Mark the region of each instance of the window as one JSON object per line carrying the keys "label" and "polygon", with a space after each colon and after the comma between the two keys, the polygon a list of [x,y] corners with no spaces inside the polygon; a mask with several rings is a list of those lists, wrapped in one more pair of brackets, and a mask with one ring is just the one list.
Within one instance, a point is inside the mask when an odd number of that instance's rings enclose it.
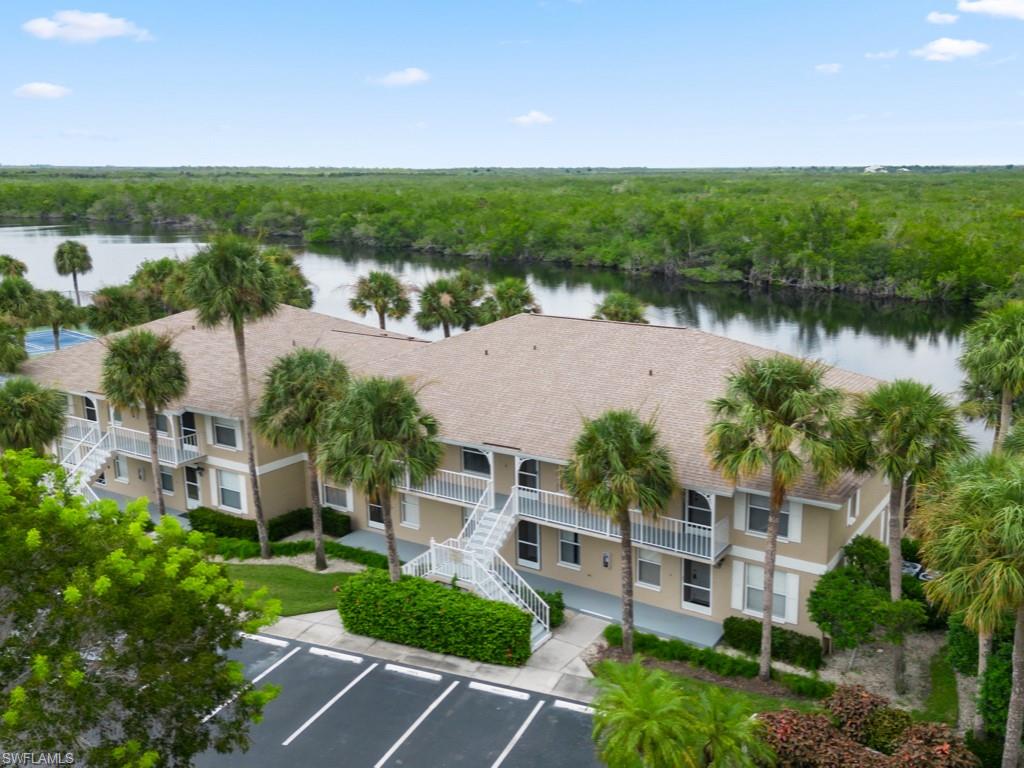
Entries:
{"label": "window", "polygon": [[490,462],[488,456],[481,451],[471,448],[463,448],[462,453],[463,471],[470,473],[490,476]]}
{"label": "window", "polygon": [[87,397],[83,397],[83,400],[85,419],[92,422],[98,422],[98,415],[95,401]]}
{"label": "window", "polygon": [[683,602],[692,606],[710,609],[711,605],[711,564],[685,559],[683,567]]}
{"label": "window", "polygon": [[850,498],[848,501],[847,518],[847,524],[852,525],[860,515],[860,488]]}
{"label": "window", "polygon": [[114,456],[113,460],[114,472],[114,479],[120,482],[126,483],[129,482],[127,459],[123,456],[118,454]]}
{"label": "window", "polygon": [[[769,511],[769,500],[767,496],[755,495],[751,494],[748,498],[747,528],[748,532],[767,534]],[[780,538],[788,538],[789,530],[789,522],[788,503],[784,503],[781,511],[778,534]]]}
{"label": "window", "polygon": [[161,467],[160,472],[160,482],[162,490],[166,494],[174,494],[174,479],[173,472],[169,469]]}
{"label": "window", "polygon": [[122,413],[119,407],[111,405],[109,410],[110,420],[112,424],[118,426],[122,425]]}
{"label": "window", "polygon": [[170,431],[170,423],[168,418],[165,414],[159,413],[155,415],[156,423],[157,432],[164,435],[168,435]]}
{"label": "window", "polygon": [[380,504],[367,501],[367,514],[369,527],[384,528],[383,508]]}
{"label": "window", "polygon": [[66,394],[64,395],[65,401],[65,412],[69,415],[73,415],[73,401],[71,395]]}
{"label": "window", "polygon": [[533,459],[522,460],[520,464],[517,480],[518,485],[526,488],[535,489],[539,488],[539,465],[537,461]]}
{"label": "window", "polygon": [[[757,565],[745,564],[744,609],[759,614],[763,611],[764,567]],[[774,580],[772,614],[774,618],[785,620],[787,614],[786,609],[787,596],[785,592],[786,574],[776,571]],[[784,592],[779,592],[780,587]]]}
{"label": "window", "polygon": [[518,526],[517,555],[517,562],[521,565],[532,568],[540,568],[540,525],[527,521],[519,521]]}
{"label": "window", "polygon": [[400,519],[401,525],[411,528],[417,529],[420,527],[419,504],[419,499],[415,496],[404,494],[400,494]]}
{"label": "window", "polygon": [[217,446],[238,449],[238,441],[237,421],[217,417],[213,417],[213,432],[214,442]]}
{"label": "window", "polygon": [[240,474],[217,469],[218,493],[219,505],[223,507],[237,511],[242,511],[242,483]]}
{"label": "window", "polygon": [[349,510],[350,508],[348,489],[331,486],[326,484],[323,486],[324,496],[324,503],[328,506],[343,510]]}
{"label": "window", "polygon": [[660,588],[661,575],[661,557],[658,553],[645,549],[637,548],[637,584],[655,588]]}
{"label": "window", "polygon": [[712,526],[712,512],[711,505],[707,497],[696,491],[690,490],[686,492],[685,511],[685,519],[691,523],[708,526]]}
{"label": "window", "polygon": [[581,552],[580,545],[579,534],[560,530],[559,533],[559,565],[575,568],[579,569]]}

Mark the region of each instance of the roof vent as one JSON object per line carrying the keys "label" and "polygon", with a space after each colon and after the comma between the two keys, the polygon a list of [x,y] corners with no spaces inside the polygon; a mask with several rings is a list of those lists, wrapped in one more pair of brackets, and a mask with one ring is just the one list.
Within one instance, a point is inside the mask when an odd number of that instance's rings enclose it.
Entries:
{"label": "roof vent", "polygon": [[487,349],[484,350],[484,355],[487,356],[488,356],[489,353]]}
{"label": "roof vent", "polygon": [[534,344],[533,346],[533,350],[536,351],[537,349],[537,345]]}
{"label": "roof vent", "polygon": [[653,376],[653,369],[649,369],[649,376]]}

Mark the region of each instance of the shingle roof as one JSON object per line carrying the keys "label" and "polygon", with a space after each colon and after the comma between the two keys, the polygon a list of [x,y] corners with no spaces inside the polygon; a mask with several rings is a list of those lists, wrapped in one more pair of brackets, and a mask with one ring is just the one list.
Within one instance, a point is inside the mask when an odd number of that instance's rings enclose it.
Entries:
{"label": "shingle roof", "polygon": [[[711,468],[705,450],[705,431],[712,418],[706,402],[723,393],[725,379],[745,358],[776,354],[767,349],[688,328],[640,325],[544,315],[523,314],[403,353],[388,363],[422,382],[421,401],[440,420],[444,437],[472,443],[512,447],[534,456],[567,460],[583,416],[593,417],[611,408],[634,408],[644,415],[656,414],[662,437],[674,457],[679,478],[687,486],[728,494],[734,486]],[[854,476],[845,476],[824,492],[809,478],[793,490],[793,495],[841,503],[860,482]],[[832,367],[825,378],[830,385],[852,392],[872,389],[878,380]],[[767,482],[741,482],[741,486],[768,490]]]}
{"label": "shingle roof", "polygon": [[[354,374],[388,373],[385,362],[411,346],[427,346],[426,342],[401,334],[395,334],[334,317],[283,305],[274,316],[246,325],[246,352],[253,399],[258,399],[262,391],[263,376],[275,359],[299,347],[323,348],[343,360]],[[175,346],[183,356],[189,376],[189,388],[181,400],[170,405],[171,410],[186,407],[195,411],[237,416],[241,414],[241,397],[237,383],[238,369],[233,334],[226,325],[207,330],[198,324],[194,311],[187,311],[148,323],[141,327],[160,333],[169,331],[175,338]],[[103,340],[95,340],[30,360],[21,367],[23,373],[47,385],[69,392],[101,392],[102,361],[106,350]]]}

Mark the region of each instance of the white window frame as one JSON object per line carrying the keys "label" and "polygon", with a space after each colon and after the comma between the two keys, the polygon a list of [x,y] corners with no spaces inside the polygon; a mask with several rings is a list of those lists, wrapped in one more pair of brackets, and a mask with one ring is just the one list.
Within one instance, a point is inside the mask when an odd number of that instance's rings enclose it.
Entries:
{"label": "white window frame", "polygon": [[[460,453],[460,458],[462,466],[462,471],[467,474],[482,477],[490,477],[491,475],[493,457],[489,455],[485,452],[468,446],[462,446]],[[480,455],[486,460],[489,468],[487,472],[481,472],[476,470],[468,469],[466,465],[465,457],[467,452]]]}
{"label": "white window frame", "polygon": [[[351,486],[343,487],[327,482],[321,482],[321,505],[337,510],[348,512],[353,511],[352,502],[353,495]],[[329,489],[345,493],[346,505],[341,505],[335,504],[327,500],[327,490]]]}
{"label": "white window frame", "polygon": [[[558,543],[558,560],[557,564],[561,567],[577,571],[581,570],[582,554],[582,548],[579,533],[559,529],[558,534],[559,538]],[[563,546],[575,547],[576,559],[577,562],[567,561],[563,559]]]}
{"label": "white window frame", "polygon": [[[540,462],[535,459],[526,458],[521,460],[518,464],[515,481],[516,485],[524,488],[535,489],[540,489],[540,480],[541,476],[540,469]],[[531,486],[520,482],[523,475],[534,478],[535,484]],[[536,472],[524,469],[531,461],[536,469]]]}
{"label": "white window frame", "polygon": [[[372,502],[369,498],[367,498],[366,505],[367,523],[368,527],[381,530],[385,529],[385,525],[383,521],[383,507],[381,504]],[[379,522],[372,519],[371,513],[374,508],[376,508],[380,510],[381,521]]]}
{"label": "white window frame", "polygon": [[[518,565],[535,570],[540,570],[542,566],[541,554],[542,544],[542,530],[540,525],[534,521],[524,520],[519,520],[516,525],[515,529],[516,537],[515,543],[516,547],[516,561]],[[533,561],[522,559],[520,555],[520,543],[536,547],[537,559]],[[520,525],[533,525],[537,533],[536,539],[535,543],[526,539],[522,539],[520,535]]]}
{"label": "white window frame", "polygon": [[711,499],[709,499],[703,494],[692,489],[684,489],[684,507],[683,512],[685,521],[692,524],[699,525],[705,525],[702,523],[692,523],[690,516],[691,505],[690,500],[692,494],[704,500],[707,506],[706,510],[701,507],[694,507],[708,514],[709,523],[705,524],[710,528],[714,526],[714,506]]}
{"label": "white window frame", "polygon": [[[96,400],[87,396],[83,396],[83,416],[86,421],[98,424],[99,422],[99,410]],[[93,414],[93,418],[89,417],[90,404]]]}
{"label": "white window frame", "polygon": [[[760,531],[751,529],[749,523],[750,497],[767,498],[765,494],[760,493],[754,494],[743,492],[736,492],[734,500],[734,528],[752,537],[766,539],[768,534]],[[785,543],[800,543],[802,535],[803,504],[787,498],[781,513],[788,516],[788,529],[787,536],[779,535],[779,541]],[[759,503],[758,508],[764,508]]]}
{"label": "white window frame", "polygon": [[116,426],[122,426],[123,422],[123,416],[121,409],[111,403],[109,406],[108,415],[110,424]]}
{"label": "white window frame", "polygon": [[[155,416],[157,434],[161,436],[170,436],[171,420],[172,418],[163,413],[157,413]],[[168,429],[161,429],[160,425],[161,423],[162,418]]]}
{"label": "white window frame", "polygon": [[[241,450],[239,445],[240,437],[240,421],[224,417],[212,416],[209,421],[210,425],[210,443],[218,448],[237,451]],[[228,428],[232,429],[235,435],[235,445],[230,445],[218,442],[217,432],[218,422],[222,428]]]}
{"label": "white window frame", "polygon": [[[661,554],[652,550],[636,546],[635,551],[636,568],[635,583],[638,586],[655,591],[661,591],[662,571],[662,561]],[[641,570],[640,566],[641,562],[656,566],[658,575],[658,584],[641,580]]]}
{"label": "white window frame", "polygon": [[[160,465],[160,485],[162,493],[166,496],[172,496],[176,493],[176,488],[174,474],[172,469]],[[171,490],[167,490],[164,484],[164,477],[166,476],[170,478]]]}
{"label": "white window frame", "polygon": [[[797,624],[799,620],[800,604],[800,578],[797,573],[781,570],[777,568],[775,572],[774,592],[776,598],[782,597],[784,601],[784,616],[777,615],[776,610],[779,604],[777,599],[773,604],[773,624]],[[732,608],[749,616],[760,618],[762,611],[747,607],[747,589],[750,584],[751,577],[759,568],[763,585],[764,564],[752,563],[736,559],[733,561]]]}
{"label": "white window frame", "polygon": [[[128,461],[126,457],[118,453],[113,455],[113,473],[115,481],[124,484],[130,483]],[[122,466],[124,471],[121,472]]]}
{"label": "white window frame", "polygon": [[847,506],[847,527],[852,526],[860,516],[861,490],[858,488],[852,496],[848,499]]}
{"label": "white window frame", "polygon": [[[681,572],[681,595],[682,607],[688,610],[711,615],[714,596],[713,586],[714,580],[714,569],[710,563],[690,558],[683,558]],[[708,571],[709,579],[707,588],[686,581],[688,563],[706,567]],[[698,590],[707,591],[708,605],[706,606],[686,600],[686,591],[687,587]]]}
{"label": "white window frame", "polygon": [[[217,468],[211,473],[212,477],[214,496],[218,508],[238,514],[244,514],[245,504],[245,484],[243,474],[226,470]],[[238,478],[238,489],[227,488],[226,490],[233,492],[237,492],[239,496],[239,502],[241,506],[237,508],[223,503],[223,499],[221,491],[225,488],[222,482],[222,478],[227,475],[230,475]]]}
{"label": "white window frame", "polygon": [[420,529],[420,517],[419,498],[413,495],[404,493],[399,495],[400,517],[400,525],[404,527],[416,530]]}

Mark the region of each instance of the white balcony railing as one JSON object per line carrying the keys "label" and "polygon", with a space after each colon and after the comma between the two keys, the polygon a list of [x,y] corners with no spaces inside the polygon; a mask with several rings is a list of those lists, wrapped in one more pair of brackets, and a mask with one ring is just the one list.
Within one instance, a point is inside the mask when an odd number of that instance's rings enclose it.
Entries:
{"label": "white balcony railing", "polygon": [[[93,444],[99,439],[99,426],[98,422],[69,415],[65,417],[64,437],[68,440],[76,442],[86,439],[87,437],[91,439]],[[90,436],[95,431],[95,437]]]}
{"label": "white balcony railing", "polygon": [[[203,455],[199,447],[197,434],[194,433],[180,437],[157,435],[159,461],[164,463],[177,465],[196,460]],[[149,434],[146,432],[113,425],[110,431],[113,436],[113,449],[119,452],[146,459],[150,457]]]}
{"label": "white balcony railing", "polygon": [[401,489],[413,491],[422,495],[431,496],[469,506],[474,505],[480,501],[483,494],[488,492],[488,499],[484,502],[488,509],[493,502],[490,492],[491,484],[490,477],[447,470],[439,470],[421,483],[413,483],[407,473]]}
{"label": "white balcony railing", "polygon": [[[631,515],[631,533],[634,544],[662,549],[704,559],[714,560],[728,545],[728,519],[719,520],[714,527],[662,516],[645,516],[634,510]],[[522,517],[549,523],[614,539],[621,538],[620,526],[607,516],[580,509],[571,497],[565,494],[515,486],[512,491],[516,499],[516,513]]]}

